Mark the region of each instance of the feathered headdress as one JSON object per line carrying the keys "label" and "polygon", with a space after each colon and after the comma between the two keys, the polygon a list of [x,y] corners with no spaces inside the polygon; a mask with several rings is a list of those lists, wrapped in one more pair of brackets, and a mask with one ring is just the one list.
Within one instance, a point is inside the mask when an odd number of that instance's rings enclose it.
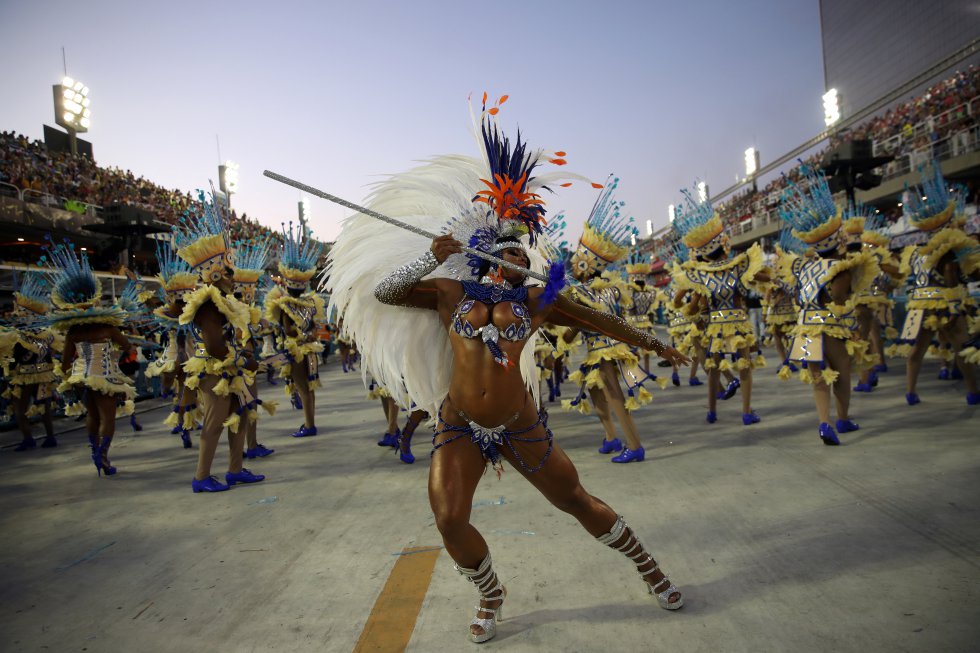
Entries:
{"label": "feathered headdress", "polygon": [[791,181],[783,193],[779,210],[780,217],[792,227],[794,235],[819,254],[836,250],[840,242],[840,230],[842,222],[842,209],[835,204],[826,178],[822,172],[814,170],[803,164],[800,168],[806,187]]}
{"label": "feathered headdress", "polygon": [[863,243],[873,246],[888,247],[890,243],[891,238],[888,232],[891,226],[885,218],[880,212],[876,211],[865,218],[863,233],[861,235],[861,239]]}
{"label": "feathered headdress", "polygon": [[223,210],[219,205],[213,190],[209,199],[201,190],[198,195],[202,210],[198,215],[187,211],[174,230],[174,240],[177,247],[177,254],[190,265],[193,271],[197,272],[205,283],[212,284],[222,279],[233,264],[233,251],[229,244],[227,221]]}
{"label": "feathered headdress", "polygon": [[92,271],[86,253],[82,253],[80,258],[76,253],[74,244],[66,238],[62,243],[54,244],[49,236],[44,236],[48,244],[43,248],[46,253],[40,257],[40,266],[52,266],[47,273],[47,279],[52,288],[51,299],[57,308],[65,310],[83,310],[94,306],[100,301],[102,294],[101,284]]}
{"label": "feathered headdress", "polygon": [[933,160],[931,164],[931,174],[927,174],[924,168],[920,168],[921,186],[910,189],[905,185],[910,195],[905,205],[907,214],[913,226],[919,230],[929,232],[938,230],[948,226],[954,226],[961,222],[965,203],[965,189],[961,187],[950,187],[949,183],[942,176],[939,161]]}
{"label": "feathered headdress", "polygon": [[51,309],[51,303],[49,299],[50,291],[48,284],[42,273],[31,271],[26,273],[21,277],[19,286],[14,292],[14,303],[12,315],[16,320],[25,324],[36,318],[45,314]]}
{"label": "feathered headdress", "polygon": [[571,258],[572,271],[579,275],[588,277],[601,272],[612,263],[622,258],[630,251],[632,237],[638,232],[634,225],[634,219],[623,214],[622,210],[626,202],[615,201],[614,194],[619,182],[619,178],[610,177],[594,205],[586,222],[577,248]]}
{"label": "feathered headdress", "polygon": [[168,304],[173,304],[183,300],[186,295],[194,291],[197,286],[199,277],[185,260],[178,256],[176,251],[168,240],[156,240],[156,254],[159,267],[159,273],[163,294],[163,300]]}
{"label": "feathered headdress", "polygon": [[697,257],[705,257],[709,256],[722,247],[727,247],[728,242],[723,223],[720,217],[706,198],[702,200],[697,196],[697,192],[689,189],[680,190],[686,199],[677,208],[673,228],[678,234],[680,238],[691,254]]}
{"label": "feathered headdress", "polygon": [[254,302],[258,282],[265,273],[265,269],[268,262],[271,246],[270,240],[240,242],[235,244],[236,262],[234,266],[233,282],[234,294],[240,294],[243,302],[250,305]]}
{"label": "feathered headdress", "polygon": [[843,242],[846,248],[862,244],[862,235],[868,224],[868,220],[876,214],[877,209],[870,205],[866,205],[860,202],[852,206],[848,206],[842,215],[842,220]]}
{"label": "feathered headdress", "polygon": [[638,250],[634,250],[627,258],[623,267],[627,275],[632,276],[646,276],[650,274],[652,266],[649,255]]}
{"label": "feathered headdress", "polygon": [[318,263],[322,254],[322,244],[311,238],[309,230],[301,224],[294,230],[292,221],[287,228],[283,224],[283,242],[281,246],[278,266],[278,270],[288,288],[297,289],[306,289],[310,280],[316,273]]}
{"label": "feathered headdress", "polygon": [[807,250],[807,245],[793,234],[793,228],[788,225],[782,228],[779,233],[779,237],[776,246],[784,252],[796,254],[801,254]]}

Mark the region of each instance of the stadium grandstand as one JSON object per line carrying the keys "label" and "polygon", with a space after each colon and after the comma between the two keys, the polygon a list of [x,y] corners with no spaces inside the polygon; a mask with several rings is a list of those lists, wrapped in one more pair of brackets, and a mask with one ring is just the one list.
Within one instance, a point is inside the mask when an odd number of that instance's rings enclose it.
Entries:
{"label": "stadium grandstand", "polygon": [[[810,153],[803,161],[813,167],[826,167],[835,153],[848,143],[863,142],[870,146],[870,155],[889,160],[870,172],[876,182],[873,187],[855,192],[855,200],[877,207],[893,224],[893,249],[914,242],[916,234],[910,233],[903,218],[903,197],[907,186],[918,183],[919,169],[933,159],[940,161],[945,176],[968,188],[968,232],[980,232],[980,221],[976,210],[980,196],[980,67],[970,66],[935,83],[920,94],[825,140],[822,148]],[[795,166],[772,179],[763,187],[749,186],[714,206],[728,226],[734,248],[742,249],[758,241],[776,236],[782,225],[778,213],[779,200],[789,180],[794,180],[797,174]],[[648,251],[655,252],[674,236],[668,231],[643,243]]]}

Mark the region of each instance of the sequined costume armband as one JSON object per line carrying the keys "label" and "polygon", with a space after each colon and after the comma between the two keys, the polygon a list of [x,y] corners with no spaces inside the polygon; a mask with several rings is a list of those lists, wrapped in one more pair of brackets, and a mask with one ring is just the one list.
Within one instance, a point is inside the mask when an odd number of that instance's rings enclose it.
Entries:
{"label": "sequined costume armband", "polygon": [[395,270],[381,281],[376,287],[374,292],[376,299],[383,303],[393,305],[400,305],[404,303],[413,287],[425,276],[437,268],[439,264],[433,252],[430,250],[414,261]]}

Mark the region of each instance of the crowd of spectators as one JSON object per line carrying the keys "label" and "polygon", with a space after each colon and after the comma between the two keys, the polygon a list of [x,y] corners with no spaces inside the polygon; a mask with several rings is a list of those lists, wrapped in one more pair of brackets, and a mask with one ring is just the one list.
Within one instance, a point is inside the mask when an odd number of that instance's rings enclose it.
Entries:
{"label": "crowd of spectators", "polygon": [[[954,75],[935,84],[922,94],[830,139],[826,148],[803,161],[811,166],[819,166],[825,152],[846,140],[869,139],[873,142],[876,155],[890,155],[898,158],[887,166],[884,172],[907,171],[927,162],[935,155],[934,145],[949,141],[949,154],[956,155],[959,150],[965,151],[969,130],[977,126],[980,102],[976,102],[980,93],[980,68],[971,65],[966,71],[959,71]],[[774,179],[761,188],[742,191],[716,207],[726,226],[730,227],[760,215],[766,215],[776,205],[788,179],[795,181],[799,170],[795,167],[791,171]]]}
{"label": "crowd of spectators", "polygon": [[[48,151],[42,142],[14,132],[0,132],[0,181],[11,186],[0,186],[8,191],[14,186],[26,201],[61,207],[82,203],[99,207],[107,207],[114,204],[133,205],[147,210],[160,220],[174,225],[187,210],[194,212],[200,208],[196,197],[187,191],[166,189],[128,170],[99,166],[87,157]],[[232,210],[230,232],[233,239],[255,239],[282,238],[279,233],[261,225],[243,213],[240,217]]]}

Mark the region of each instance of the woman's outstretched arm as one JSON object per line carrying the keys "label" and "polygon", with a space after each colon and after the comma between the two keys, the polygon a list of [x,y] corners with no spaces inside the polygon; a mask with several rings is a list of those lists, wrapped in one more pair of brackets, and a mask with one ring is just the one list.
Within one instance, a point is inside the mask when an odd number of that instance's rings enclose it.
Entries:
{"label": "woman's outstretched arm", "polygon": [[676,364],[687,365],[691,360],[657,339],[650,333],[636,329],[621,318],[611,314],[600,312],[571,300],[561,294],[551,307],[548,321],[559,325],[579,328],[599,333],[631,345],[654,351],[659,356]]}
{"label": "woman's outstretched arm", "polygon": [[438,280],[421,281],[423,277],[435,270],[450,255],[461,251],[461,244],[453,238],[451,233],[434,239],[430,250],[414,261],[397,269],[384,278],[376,287],[374,293],[377,300],[385,304],[429,309],[438,310]]}

